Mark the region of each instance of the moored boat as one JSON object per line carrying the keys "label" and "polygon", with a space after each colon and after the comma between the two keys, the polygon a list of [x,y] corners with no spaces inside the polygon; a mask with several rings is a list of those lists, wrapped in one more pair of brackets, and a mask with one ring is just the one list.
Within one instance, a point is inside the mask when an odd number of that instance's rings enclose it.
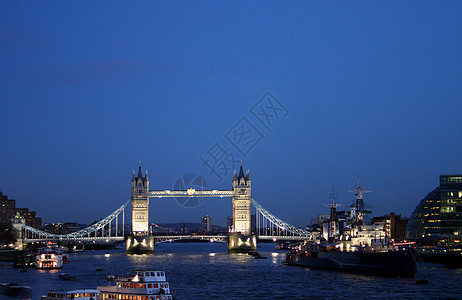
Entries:
{"label": "moored boat", "polygon": [[304,248],[300,251],[294,252],[289,252],[286,257],[286,263],[311,268],[343,271],[347,272],[364,273],[376,275],[386,275],[402,277],[412,277],[416,273],[417,269],[414,257],[411,250],[402,250],[374,251],[361,250],[359,251],[342,251],[330,245],[320,245]]}
{"label": "moored boat", "polygon": [[322,233],[318,238],[307,241],[298,248],[291,251],[286,255],[285,263],[305,267],[341,271],[405,277],[412,277],[417,271],[417,267],[414,253],[411,249],[399,248],[388,237],[382,225],[368,224],[364,221],[364,215],[367,213],[362,196],[364,187],[359,186],[359,181],[355,193],[357,199],[351,207],[350,218],[344,221],[344,226],[340,226],[336,214],[336,208],[340,205],[333,202],[327,206],[331,209],[329,220],[322,224]]}
{"label": "moored boat", "polygon": [[450,268],[462,268],[462,249],[454,247],[455,248],[447,247],[418,247],[416,249],[418,254],[418,258],[424,262],[444,264],[445,267]]}
{"label": "moored boat", "polygon": [[16,251],[14,257],[14,268],[34,268],[36,264],[36,255],[30,252],[24,251]]}
{"label": "moored boat", "polygon": [[78,244],[80,245],[73,245],[69,248],[69,252],[73,253],[84,252],[85,250],[85,246],[82,244]]}
{"label": "moored boat", "polygon": [[32,290],[30,287],[26,286],[19,285],[15,283],[0,283],[0,295],[3,295],[13,297],[19,297],[16,299],[30,299]]}
{"label": "moored boat", "polygon": [[114,284],[107,286],[98,286],[97,288],[100,292],[100,300],[111,299],[132,299],[127,296],[137,296],[136,299],[157,300],[172,300],[173,296],[171,292],[169,283],[166,280],[166,276],[164,271],[136,271],[135,276],[118,277],[114,276],[113,280]]}

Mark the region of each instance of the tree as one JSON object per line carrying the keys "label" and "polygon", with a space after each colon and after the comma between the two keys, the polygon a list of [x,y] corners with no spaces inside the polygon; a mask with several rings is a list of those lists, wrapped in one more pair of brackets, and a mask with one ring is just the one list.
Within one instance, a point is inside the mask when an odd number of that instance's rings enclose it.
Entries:
{"label": "tree", "polygon": [[0,224],[0,245],[9,245],[7,244],[15,243],[17,239],[17,234],[15,229],[10,221],[1,221]]}

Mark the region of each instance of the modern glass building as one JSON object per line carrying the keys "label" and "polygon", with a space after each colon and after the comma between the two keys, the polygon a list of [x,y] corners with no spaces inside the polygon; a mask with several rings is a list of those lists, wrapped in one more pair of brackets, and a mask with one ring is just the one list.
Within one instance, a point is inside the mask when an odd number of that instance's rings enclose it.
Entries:
{"label": "modern glass building", "polygon": [[462,240],[462,175],[440,175],[440,186],[431,191],[425,198],[421,200],[412,214],[407,228],[406,237],[409,240],[417,241],[427,245],[442,245],[451,246],[455,244],[460,244]]}
{"label": "modern glass building", "polygon": [[440,190],[441,212],[441,235],[448,241],[449,245],[454,242],[460,243],[462,239],[462,175],[440,175]]}
{"label": "modern glass building", "polygon": [[441,225],[440,202],[440,188],[438,187],[430,192],[425,198],[421,200],[412,214],[408,224],[406,235],[406,239],[414,241],[420,241],[429,244],[438,244],[441,240]]}

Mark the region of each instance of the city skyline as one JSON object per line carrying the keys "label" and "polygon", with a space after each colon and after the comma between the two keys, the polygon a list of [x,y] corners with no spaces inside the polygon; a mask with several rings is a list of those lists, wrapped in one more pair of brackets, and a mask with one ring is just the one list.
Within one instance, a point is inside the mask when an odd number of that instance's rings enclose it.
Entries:
{"label": "city skyline", "polygon": [[[361,184],[374,191],[364,197],[376,217],[392,212],[408,217],[420,201],[439,184],[440,174],[462,174],[462,142],[460,130],[462,103],[461,68],[460,3],[408,2],[342,4],[305,2],[241,2],[222,4],[212,2],[184,3],[179,7],[169,3],[134,2],[131,6],[102,1],[98,3],[4,3],[0,15],[0,53],[1,127],[0,190],[20,206],[29,208],[46,222],[67,222],[90,223],[108,215],[130,198],[130,179],[140,160],[143,171],[148,170],[151,190],[175,189],[178,180],[188,174],[197,174],[207,189],[231,190],[233,170],[239,171],[241,160],[252,179],[252,197],[273,214],[295,226],[305,226],[311,218],[328,211],[322,204],[329,202],[329,195],[334,188],[339,202],[349,207],[355,196],[347,191],[355,188],[359,175]],[[195,222],[208,213],[216,225],[226,225],[226,217],[232,215],[231,198],[211,199],[189,206],[174,199],[150,199],[150,223]],[[218,153],[229,168],[214,174],[207,164]],[[241,136],[250,129],[254,135]]]}

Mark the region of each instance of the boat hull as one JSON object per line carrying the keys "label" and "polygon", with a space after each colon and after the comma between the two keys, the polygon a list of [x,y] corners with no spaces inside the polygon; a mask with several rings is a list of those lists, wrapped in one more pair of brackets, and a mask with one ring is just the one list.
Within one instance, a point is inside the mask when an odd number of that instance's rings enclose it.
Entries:
{"label": "boat hull", "polygon": [[31,291],[32,291],[30,287],[22,286],[18,285],[14,283],[3,283],[1,284],[0,285],[0,295],[4,295],[12,297],[20,297],[17,299],[30,298],[31,296]]}
{"label": "boat hull", "polygon": [[304,267],[331,270],[335,270],[347,272],[364,273],[380,275],[407,277],[413,277],[417,270],[417,267],[413,256],[410,251],[396,251],[369,253],[361,252],[309,252],[305,255],[297,255],[293,253],[289,253],[286,258],[286,263]]}

